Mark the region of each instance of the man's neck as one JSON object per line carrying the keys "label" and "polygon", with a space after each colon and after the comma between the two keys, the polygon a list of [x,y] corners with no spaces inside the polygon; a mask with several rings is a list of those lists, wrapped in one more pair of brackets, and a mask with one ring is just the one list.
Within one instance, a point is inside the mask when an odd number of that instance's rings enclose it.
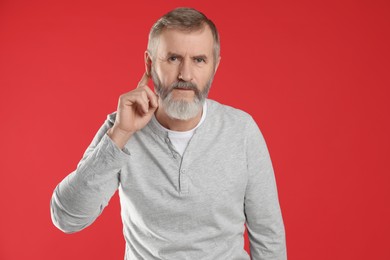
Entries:
{"label": "man's neck", "polygon": [[175,131],[188,131],[196,127],[202,118],[203,108],[202,108],[198,115],[193,118],[187,120],[183,120],[173,119],[168,116],[163,109],[158,109],[155,114],[155,116],[158,122],[164,127],[170,130]]}

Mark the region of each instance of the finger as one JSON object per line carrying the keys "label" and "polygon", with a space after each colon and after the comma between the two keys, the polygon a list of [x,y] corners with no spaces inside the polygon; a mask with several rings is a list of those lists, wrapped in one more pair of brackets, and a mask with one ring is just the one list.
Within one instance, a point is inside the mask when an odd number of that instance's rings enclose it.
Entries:
{"label": "finger", "polygon": [[147,97],[147,95],[145,91],[139,91],[141,92],[128,94],[121,96],[122,103],[121,101],[120,104],[123,107],[137,107],[137,110],[142,113],[147,113],[149,109],[149,101]]}
{"label": "finger", "polygon": [[147,86],[148,82],[149,82],[150,76],[145,72],[142,77],[140,81],[139,82],[137,87],[146,86]]}
{"label": "finger", "polygon": [[144,89],[148,99],[149,99],[150,104],[153,108],[157,108],[158,106],[158,98],[157,96],[149,87],[145,86]]}
{"label": "finger", "polygon": [[137,100],[137,104],[141,106],[142,111],[146,114],[149,110],[149,99],[148,99],[146,91],[142,91],[141,93],[140,91],[140,96]]}

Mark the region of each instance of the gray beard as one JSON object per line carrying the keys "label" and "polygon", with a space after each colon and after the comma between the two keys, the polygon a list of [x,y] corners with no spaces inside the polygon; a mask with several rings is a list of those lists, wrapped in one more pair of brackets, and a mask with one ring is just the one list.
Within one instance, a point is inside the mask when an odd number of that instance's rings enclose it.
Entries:
{"label": "gray beard", "polygon": [[[195,117],[199,114],[203,107],[205,101],[208,95],[214,75],[210,78],[202,92],[199,90],[196,84],[189,82],[181,81],[177,81],[172,84],[168,88],[167,86],[163,86],[157,74],[152,67],[151,72],[152,79],[155,87],[155,92],[159,95],[162,101],[162,106],[169,117],[173,119],[182,120],[188,120]],[[195,95],[194,100],[189,102],[184,100],[174,100],[172,96],[172,92],[175,88],[179,88],[190,89],[194,91]]]}

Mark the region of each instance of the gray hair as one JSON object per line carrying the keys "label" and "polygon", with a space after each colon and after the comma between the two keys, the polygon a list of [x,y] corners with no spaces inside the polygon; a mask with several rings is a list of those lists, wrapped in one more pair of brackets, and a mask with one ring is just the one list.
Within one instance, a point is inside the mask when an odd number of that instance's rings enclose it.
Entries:
{"label": "gray hair", "polygon": [[214,62],[218,62],[217,61],[220,55],[220,41],[218,32],[215,24],[202,13],[192,8],[180,7],[182,8],[177,8],[169,12],[163,16],[153,25],[149,34],[148,48],[148,52],[154,57],[154,52],[158,44],[158,37],[162,32],[165,28],[170,29],[175,29],[187,31],[191,32],[192,31],[202,29],[206,25],[210,27],[214,40]]}

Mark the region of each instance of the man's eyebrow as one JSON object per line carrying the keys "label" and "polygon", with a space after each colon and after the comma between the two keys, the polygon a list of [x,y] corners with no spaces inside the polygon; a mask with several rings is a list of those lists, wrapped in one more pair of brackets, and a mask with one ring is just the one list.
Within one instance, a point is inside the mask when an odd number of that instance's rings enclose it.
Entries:
{"label": "man's eyebrow", "polygon": [[[208,56],[204,54],[199,54],[201,55],[195,55],[191,57],[194,59],[200,58],[206,60],[208,59]],[[167,52],[166,56],[169,57],[175,56],[176,57],[183,57],[183,56],[174,52],[169,52],[171,51]]]}
{"label": "man's eyebrow", "polygon": [[207,55],[202,54],[200,55],[196,55],[192,57],[195,59],[200,59],[198,58],[206,60],[208,59]]}
{"label": "man's eyebrow", "polygon": [[166,56],[169,57],[173,56],[178,57],[182,57],[182,55],[172,52],[168,52]]}

